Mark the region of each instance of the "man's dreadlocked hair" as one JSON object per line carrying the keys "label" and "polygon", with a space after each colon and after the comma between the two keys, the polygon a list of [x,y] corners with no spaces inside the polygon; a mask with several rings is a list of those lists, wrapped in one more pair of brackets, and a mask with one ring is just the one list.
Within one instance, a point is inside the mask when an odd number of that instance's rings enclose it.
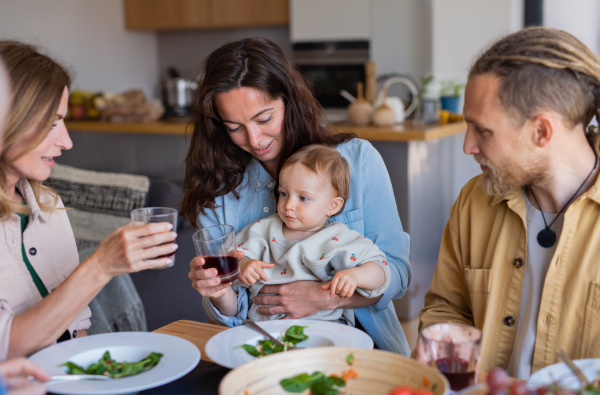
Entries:
{"label": "man's dreadlocked hair", "polygon": [[519,125],[536,116],[540,111],[551,110],[562,115],[567,126],[572,128],[580,124],[587,128],[586,135],[591,146],[598,152],[599,141],[597,128],[589,125],[594,116],[600,122],[600,61],[594,53],[580,41],[573,36],[563,31],[544,27],[530,27],[504,37],[494,44],[479,57],[471,68],[468,78],[488,73],[497,74],[501,79],[499,94],[501,103]]}

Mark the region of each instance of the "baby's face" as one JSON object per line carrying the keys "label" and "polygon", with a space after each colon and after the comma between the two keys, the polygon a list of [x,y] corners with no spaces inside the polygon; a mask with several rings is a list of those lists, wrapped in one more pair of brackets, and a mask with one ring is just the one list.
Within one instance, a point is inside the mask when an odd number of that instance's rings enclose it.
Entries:
{"label": "baby's face", "polygon": [[338,204],[340,197],[336,198],[336,194],[328,178],[317,175],[301,163],[296,163],[282,170],[280,174],[278,213],[283,222],[291,229],[301,231],[319,231],[328,219],[327,214],[334,214],[342,206],[335,203],[337,198]]}

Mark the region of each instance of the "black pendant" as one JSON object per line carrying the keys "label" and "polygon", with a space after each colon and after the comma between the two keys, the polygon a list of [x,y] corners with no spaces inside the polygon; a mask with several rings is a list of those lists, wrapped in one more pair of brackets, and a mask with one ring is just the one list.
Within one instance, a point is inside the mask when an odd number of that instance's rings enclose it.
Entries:
{"label": "black pendant", "polygon": [[546,228],[539,232],[537,238],[538,243],[543,247],[546,248],[552,247],[556,242],[556,233],[552,230],[548,228]]}

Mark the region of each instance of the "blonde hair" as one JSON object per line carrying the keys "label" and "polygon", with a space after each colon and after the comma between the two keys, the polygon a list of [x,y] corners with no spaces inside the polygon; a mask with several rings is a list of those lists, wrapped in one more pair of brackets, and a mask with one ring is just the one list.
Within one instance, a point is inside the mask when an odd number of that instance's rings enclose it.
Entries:
{"label": "blonde hair", "polygon": [[[2,150],[0,156],[0,220],[5,220],[14,212],[29,214],[29,208],[25,205],[14,203],[6,194],[6,169],[16,161],[34,149],[46,138],[53,124],[62,96],[65,87],[70,87],[71,79],[66,69],[39,51],[33,46],[14,41],[0,41],[0,57],[4,64],[9,80],[11,91],[11,102],[12,106],[9,110],[2,140]],[[54,210],[58,199],[57,193],[50,188],[42,185],[41,181],[29,180],[37,202],[42,210],[50,211]],[[24,150],[10,160],[6,161],[6,154],[11,145],[16,142],[32,129],[36,131]],[[53,200],[52,206],[39,201],[42,191],[48,193]]]}
{"label": "blonde hair", "polygon": [[339,215],[343,210],[349,196],[350,174],[350,170],[347,162],[335,148],[320,144],[313,144],[302,147],[286,160],[282,166],[281,171],[285,168],[299,162],[319,176],[325,175],[330,182],[332,187],[338,196],[343,198],[344,202],[339,211],[332,215]]}
{"label": "blonde hair", "polygon": [[581,123],[586,131],[586,136],[591,146],[598,152],[599,142],[597,128],[589,125],[594,116],[600,121],[599,103],[600,99],[600,61],[592,51],[576,38],[570,34],[560,30],[542,27],[530,27],[504,37],[494,44],[479,57],[470,70],[469,78],[486,73],[493,73],[501,78],[499,97],[502,104],[511,114],[519,125],[534,117],[542,110],[550,110],[561,114],[569,127],[573,128]]}
{"label": "blonde hair", "polygon": [[[5,118],[8,112],[9,106],[9,97],[10,91],[8,83],[8,80],[2,60],[0,58],[0,144]],[[0,151],[2,148],[0,145]]]}

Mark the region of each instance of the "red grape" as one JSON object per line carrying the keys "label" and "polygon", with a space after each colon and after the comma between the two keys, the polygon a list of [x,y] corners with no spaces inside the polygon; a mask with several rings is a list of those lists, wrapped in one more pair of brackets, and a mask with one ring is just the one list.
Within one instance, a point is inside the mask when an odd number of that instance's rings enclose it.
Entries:
{"label": "red grape", "polygon": [[539,395],[544,395],[548,393],[552,393],[553,392],[550,388],[549,386],[543,386],[536,389],[536,393]]}
{"label": "red grape", "polygon": [[[487,383],[491,390],[498,389],[503,389],[508,383],[508,374],[503,369],[499,368],[493,368],[488,374],[487,379]],[[492,392],[490,390],[490,395]]]}
{"label": "red grape", "polygon": [[512,395],[529,395],[530,391],[525,382],[516,380],[515,379],[510,386],[510,391]]}

